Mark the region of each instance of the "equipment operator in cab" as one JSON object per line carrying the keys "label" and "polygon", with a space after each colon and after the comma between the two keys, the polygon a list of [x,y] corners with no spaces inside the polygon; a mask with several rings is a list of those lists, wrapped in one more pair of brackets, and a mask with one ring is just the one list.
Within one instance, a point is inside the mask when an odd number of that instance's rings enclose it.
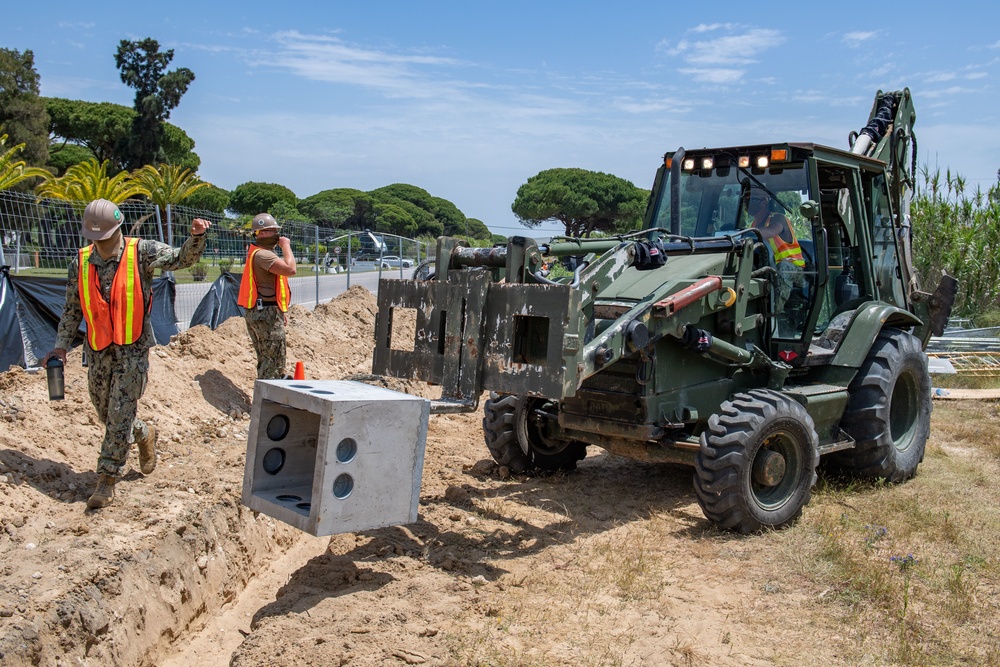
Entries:
{"label": "equipment operator in cab", "polygon": [[803,272],[806,265],[801,246],[787,218],[783,213],[773,210],[771,196],[761,189],[752,188],[747,192],[746,211],[752,219],[751,228],[758,230],[771,249],[778,274],[778,291],[775,302],[775,310],[779,315],[783,312],[793,287],[800,285],[804,282]]}

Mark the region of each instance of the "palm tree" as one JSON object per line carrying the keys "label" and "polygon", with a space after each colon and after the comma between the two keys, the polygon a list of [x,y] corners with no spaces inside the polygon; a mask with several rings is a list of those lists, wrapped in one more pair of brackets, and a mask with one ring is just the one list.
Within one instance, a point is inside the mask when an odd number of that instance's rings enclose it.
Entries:
{"label": "palm tree", "polygon": [[177,204],[201,188],[210,186],[210,184],[201,180],[187,168],[176,165],[161,164],[158,168],[146,165],[132,173],[132,178],[143,187],[142,192],[156,205],[162,210],[168,205]]}
{"label": "palm tree", "polygon": [[158,169],[148,164],[133,172],[132,179],[142,187],[142,194],[146,195],[152,203],[159,208],[161,221],[167,221],[166,209],[167,205],[174,205],[179,203],[201,188],[210,186],[210,184],[202,181],[188,169],[177,165],[161,164]]}
{"label": "palm tree", "polygon": [[25,148],[25,143],[18,144],[5,151],[8,135],[3,133],[0,137],[0,172],[0,191],[9,189],[16,184],[31,178],[40,178],[47,180],[51,178],[51,174],[44,169],[33,167],[28,167],[25,161],[16,159],[17,154]]}
{"label": "palm tree", "polygon": [[143,186],[132,178],[128,172],[124,170],[113,176],[108,175],[109,159],[99,164],[96,159],[88,159],[69,168],[62,177],[50,180],[36,187],[35,192],[41,198],[49,198],[84,203],[101,198],[120,204],[130,198],[145,194]]}

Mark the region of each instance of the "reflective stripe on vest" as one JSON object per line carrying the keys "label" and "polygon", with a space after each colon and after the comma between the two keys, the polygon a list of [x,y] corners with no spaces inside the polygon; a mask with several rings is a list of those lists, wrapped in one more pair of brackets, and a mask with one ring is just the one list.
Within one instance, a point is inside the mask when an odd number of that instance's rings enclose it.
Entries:
{"label": "reflective stripe on vest", "polygon": [[[253,259],[256,252],[263,249],[253,244],[249,246],[243,274],[241,280],[237,301],[238,305],[246,309],[254,309],[258,296],[258,291],[256,281],[254,277]],[[287,312],[291,299],[288,281],[286,276],[272,274],[275,278],[275,298],[281,312]]]}
{"label": "reflective stripe on vest", "polygon": [[[110,303],[103,298],[96,267],[90,263],[89,258],[93,250],[93,244],[79,250],[78,286],[80,301],[87,327],[88,343],[93,350],[102,350],[111,344],[126,345],[136,342],[142,334],[144,321],[143,296],[139,271],[138,250],[138,238],[125,238],[125,247],[113,278],[110,293]],[[152,304],[150,295],[149,309]]]}
{"label": "reflective stripe on vest", "polygon": [[792,242],[785,242],[780,236],[780,234],[768,239],[774,255],[775,264],[785,260],[791,261],[794,265],[801,268],[805,268],[805,261],[803,257],[801,248],[794,233],[789,224],[781,224],[782,227],[787,228],[792,237]]}

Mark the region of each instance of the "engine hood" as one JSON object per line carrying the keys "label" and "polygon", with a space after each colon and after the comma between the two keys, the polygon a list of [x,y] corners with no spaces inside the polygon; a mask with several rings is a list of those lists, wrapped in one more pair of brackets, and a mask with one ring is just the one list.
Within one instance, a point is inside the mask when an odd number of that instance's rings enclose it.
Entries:
{"label": "engine hood", "polygon": [[729,253],[718,253],[669,257],[665,265],[656,269],[640,271],[633,267],[629,269],[605,289],[597,295],[595,302],[614,303],[629,302],[636,303],[648,299],[655,294],[664,294],[661,287],[669,283],[675,284],[676,288],[670,290],[667,294],[671,293],[695,280],[712,275],[722,275]]}

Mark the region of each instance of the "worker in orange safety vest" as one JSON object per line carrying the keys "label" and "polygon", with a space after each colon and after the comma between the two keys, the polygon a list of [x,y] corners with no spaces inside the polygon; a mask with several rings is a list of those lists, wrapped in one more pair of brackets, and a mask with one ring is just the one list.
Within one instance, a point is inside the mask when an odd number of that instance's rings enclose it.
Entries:
{"label": "worker in orange safety vest", "polygon": [[66,303],[59,323],[55,347],[42,361],[43,366],[54,356],[64,363],[82,322],[86,322],[85,352],[88,360],[88,388],[91,400],[105,428],[97,469],[98,477],[96,490],[86,502],[89,509],[104,508],[113,501],[116,482],[121,475],[133,442],[138,443],[140,470],[145,475],[154,471],[156,463],[156,427],[137,418],[137,404],[146,387],[149,348],[155,345],[149,315],[152,302],[152,282],[154,270],[172,271],[193,265],[200,257],[206,245],[205,234],[211,223],[198,217],[191,222],[191,235],[179,249],[156,241],[125,237],[120,229],[125,217],[116,204],[106,199],[98,199],[89,203],[84,211],[81,235],[93,243],[81,249],[69,263]]}
{"label": "worker in orange safety vest", "polygon": [[[296,261],[292,252],[289,239],[279,235],[280,227],[274,217],[267,213],[261,213],[254,218],[250,227],[255,241],[249,246],[237,300],[239,306],[245,310],[245,321],[257,358],[257,378],[262,379],[280,379],[286,377],[286,339],[287,311],[291,301],[288,277],[296,275]],[[277,245],[281,250],[280,258],[273,250]]]}

